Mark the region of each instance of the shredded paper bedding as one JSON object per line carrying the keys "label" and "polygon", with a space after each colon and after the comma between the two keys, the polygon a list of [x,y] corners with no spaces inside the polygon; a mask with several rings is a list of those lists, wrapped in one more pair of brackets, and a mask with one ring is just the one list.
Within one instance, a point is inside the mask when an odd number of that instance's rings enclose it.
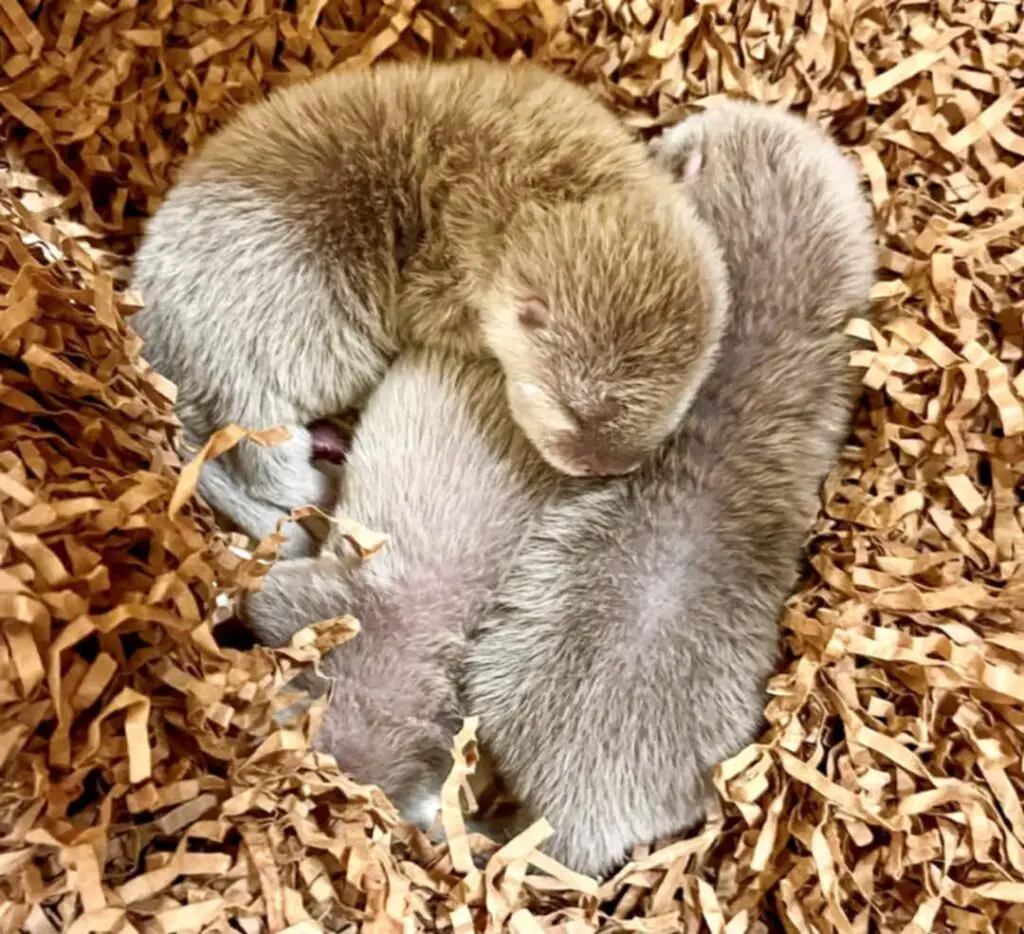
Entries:
{"label": "shredded paper bedding", "polygon": [[[0,0],[0,932],[94,934],[199,932],[567,932],[1018,932],[1024,928],[1024,367],[1024,15],[1017,0],[909,2],[890,0],[471,0],[464,2],[272,0]],[[861,164],[884,248],[875,296],[885,324],[855,323],[865,394],[850,441],[825,486],[803,580],[780,618],[784,655],[770,688],[764,735],[717,770],[718,808],[701,832],[643,848],[612,880],[582,879],[537,852],[550,828],[542,821],[503,848],[467,832],[458,804],[477,759],[471,721],[458,737],[439,844],[401,822],[381,791],[353,783],[330,758],[309,749],[322,707],[287,722],[288,678],[358,632],[358,620],[332,619],[299,634],[288,649],[243,651],[219,646],[214,631],[266,565],[237,551],[193,494],[196,473],[175,455],[174,388],[146,366],[127,323],[139,300],[126,287],[126,264],[140,230],[194,145],[248,99],[328,69],[423,57],[530,58],[594,88],[643,135],[725,94],[790,106],[823,123]],[[357,527],[351,534],[371,552],[381,541]],[[212,443],[223,450],[242,435],[230,431]]]}

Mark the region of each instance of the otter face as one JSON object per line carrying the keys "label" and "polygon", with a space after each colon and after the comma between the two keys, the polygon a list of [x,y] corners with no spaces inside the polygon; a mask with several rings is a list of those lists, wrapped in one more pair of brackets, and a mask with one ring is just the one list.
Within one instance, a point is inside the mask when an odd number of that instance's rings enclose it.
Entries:
{"label": "otter face", "polygon": [[613,341],[595,341],[575,327],[575,315],[561,321],[540,299],[532,298],[507,311],[504,323],[492,330],[491,350],[500,361],[507,376],[507,398],[513,418],[549,465],[566,474],[581,477],[621,476],[635,470],[679,424],[699,384],[702,367],[697,366],[688,345],[659,344],[641,331]]}
{"label": "otter face", "polygon": [[618,476],[635,470],[677,428],[714,360],[724,328],[727,299],[724,264],[713,236],[694,214],[680,188],[667,180],[660,186],[549,206],[525,206],[508,234],[501,268],[481,309],[480,322],[485,345],[503,367],[512,416],[543,457],[556,469],[574,476]]}
{"label": "otter face", "polygon": [[536,383],[516,381],[508,384],[508,398],[513,417],[546,460],[557,469],[571,476],[609,476],[626,474],[637,468],[645,457],[642,450],[615,442],[615,415],[622,410],[618,402],[601,400],[584,411],[559,403],[549,391]]}
{"label": "otter face", "polygon": [[507,232],[500,269],[479,311],[484,345],[499,361],[506,375],[511,415],[547,462],[557,469],[572,476],[605,476],[629,473],[650,456],[678,426],[713,363],[723,334],[728,300],[724,261],[710,229],[697,218],[681,188],[667,175],[657,183],[556,205],[522,205]]}

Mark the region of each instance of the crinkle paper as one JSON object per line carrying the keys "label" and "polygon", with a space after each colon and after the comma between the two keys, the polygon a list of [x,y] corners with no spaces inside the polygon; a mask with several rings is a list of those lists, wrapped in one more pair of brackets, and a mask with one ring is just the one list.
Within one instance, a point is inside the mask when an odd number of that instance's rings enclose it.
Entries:
{"label": "crinkle paper", "polygon": [[[0,614],[0,932],[94,934],[195,932],[567,932],[1017,932],[1024,928],[1024,508],[1021,497],[1024,462],[1024,25],[1015,0],[899,2],[892,0],[470,0],[466,2],[271,0],[0,0]],[[536,850],[550,830],[542,821],[502,849],[466,832],[459,808],[477,757],[471,721],[457,740],[456,766],[446,788],[441,845],[403,824],[380,791],[354,783],[308,744],[323,708],[287,720],[288,678],[358,631],[355,619],[326,620],[279,651],[220,648],[213,630],[266,565],[233,549],[192,494],[195,477],[174,454],[173,388],[147,368],[125,322],[139,302],[125,287],[125,264],[144,218],[156,207],[188,150],[240,105],[275,86],[334,68],[421,57],[531,58],[593,87],[642,134],[724,94],[794,106],[826,125],[860,162],[884,248],[875,296],[884,325],[853,324],[866,394],[847,450],[826,483],[803,582],[782,613],[785,658],[771,685],[764,736],[718,769],[719,810],[699,834],[637,850],[630,866],[602,884],[570,873]],[[352,529],[354,541],[380,546],[370,530]],[[231,431],[214,443],[224,450],[242,435]]]}

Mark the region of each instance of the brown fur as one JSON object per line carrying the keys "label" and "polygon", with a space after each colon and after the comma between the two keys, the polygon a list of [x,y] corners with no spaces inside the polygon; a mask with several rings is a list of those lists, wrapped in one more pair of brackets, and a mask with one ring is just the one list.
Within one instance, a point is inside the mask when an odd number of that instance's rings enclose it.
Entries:
{"label": "brown fur", "polygon": [[[268,451],[246,442],[204,471],[200,489],[213,506],[254,534],[265,534],[283,511],[311,499],[327,501],[328,485],[310,466],[311,440],[303,425],[359,401],[374,386],[397,351],[412,346],[440,347],[464,356],[493,355],[505,371],[512,415],[548,462],[570,474],[617,474],[634,469],[680,421],[716,352],[725,304],[722,267],[713,241],[668,173],[651,164],[643,148],[589,92],[539,69],[466,62],[432,66],[390,65],[325,75],[245,109],[202,147],[148,227],[134,270],[147,307],[134,319],[153,365],[179,384],[179,410],[191,444],[231,420],[253,428],[282,423],[293,429],[294,442]],[[296,542],[293,554],[309,550],[310,542]]]}

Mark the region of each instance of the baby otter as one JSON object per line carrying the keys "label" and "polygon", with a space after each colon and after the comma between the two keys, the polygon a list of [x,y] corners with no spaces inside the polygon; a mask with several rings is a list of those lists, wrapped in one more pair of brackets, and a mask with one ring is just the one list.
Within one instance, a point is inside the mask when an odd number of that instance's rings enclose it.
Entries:
{"label": "baby otter", "polygon": [[712,769],[756,737],[762,722],[765,683],[775,666],[779,612],[796,579],[803,538],[817,510],[819,488],[846,436],[858,389],[844,329],[850,318],[868,311],[875,259],[872,219],[855,170],[823,132],[795,116],[734,102],[714,108],[671,129],[653,146],[658,159],[682,175],[698,173],[689,183],[695,208],[722,243],[733,301],[720,356],[681,424],[660,452],[635,472],[588,489],[563,489],[557,501],[544,508],[470,639],[462,671],[464,704],[480,721],[480,739],[505,783],[523,806],[524,820],[544,815],[556,829],[547,852],[576,870],[601,875],[626,859],[632,847],[689,829],[703,819]]}
{"label": "baby otter", "polygon": [[[458,696],[456,676],[465,649],[466,635],[507,567],[534,517],[562,477],[545,463],[513,423],[503,401],[503,377],[497,364],[490,360],[471,361],[437,352],[404,354],[389,370],[362,413],[341,478],[339,512],[391,537],[381,552],[363,562],[354,556],[337,530],[329,535],[319,556],[278,562],[270,570],[260,591],[246,599],[245,616],[249,629],[263,644],[284,645],[298,630],[320,620],[350,613],[360,619],[361,633],[328,655],[320,669],[331,682],[331,697],[315,742],[358,780],[379,785],[407,817],[427,826],[434,817],[440,789],[451,765],[451,744],[465,714]],[[298,685],[319,694],[327,685],[309,671]]]}
{"label": "baby otter", "polygon": [[[195,446],[227,422],[253,428],[286,425],[292,440],[270,449],[246,441],[204,470],[198,487],[211,506],[251,534],[261,537],[293,506],[330,502],[331,481],[312,466],[309,422],[361,402],[399,351],[415,346],[439,347],[465,357],[489,356],[500,363],[512,416],[546,461],[568,475],[616,475],[634,470],[678,426],[718,349],[725,311],[724,270],[713,238],[673,178],[594,96],[571,82],[536,68],[469,61],[442,65],[387,64],[368,70],[330,73],[245,108],[201,147],[148,225],[133,268],[146,308],[133,319],[151,364],[178,385],[185,442]],[[313,542],[297,529],[282,554],[306,554]]]}

